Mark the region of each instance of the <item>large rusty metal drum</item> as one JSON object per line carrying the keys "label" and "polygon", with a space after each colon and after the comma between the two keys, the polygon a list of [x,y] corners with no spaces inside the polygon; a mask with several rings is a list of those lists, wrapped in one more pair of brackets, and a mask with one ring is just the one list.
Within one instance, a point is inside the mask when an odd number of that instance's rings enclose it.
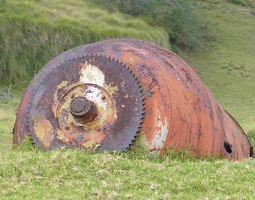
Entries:
{"label": "large rusty metal drum", "polygon": [[71,49],[54,58],[41,69],[28,86],[20,105],[17,116],[14,131],[13,144],[19,144],[28,137],[32,139],[34,144],[44,149],[51,149],[66,146],[80,147],[101,152],[107,150],[125,151],[134,143],[142,145],[151,153],[164,154],[168,148],[180,151],[187,150],[193,155],[221,157],[237,160],[250,157],[254,155],[252,146],[245,133],[233,117],[222,108],[190,66],[175,54],[164,48],[148,42],[130,39],[113,39],[85,45]]}

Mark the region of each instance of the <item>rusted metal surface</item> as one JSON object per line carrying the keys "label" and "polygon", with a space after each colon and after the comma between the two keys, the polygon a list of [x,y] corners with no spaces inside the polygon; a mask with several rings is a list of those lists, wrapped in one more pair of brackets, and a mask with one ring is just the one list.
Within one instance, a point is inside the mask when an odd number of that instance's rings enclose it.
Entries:
{"label": "rusted metal surface", "polygon": [[[58,58],[47,64],[37,75],[28,87],[22,102],[17,118],[14,131],[14,144],[24,139],[24,131],[31,136],[34,143],[44,149],[50,149],[69,145],[102,151],[106,149],[123,151],[126,150],[135,138],[139,129],[143,112],[143,95],[141,91],[141,87],[131,72],[123,64],[108,58],[94,55],[90,56],[80,54],[77,58],[61,63],[56,62]],[[21,120],[26,123],[26,127],[22,127]],[[23,119],[19,118],[25,116]]]}
{"label": "rusted metal surface", "polygon": [[34,143],[45,149],[49,149],[60,146],[67,145],[81,146],[87,148],[96,148],[100,151],[106,150],[119,150],[124,151],[133,141],[138,132],[137,142],[153,153],[163,154],[169,148],[180,150],[189,150],[193,155],[223,157],[230,159],[240,160],[254,155],[252,147],[245,133],[235,120],[222,108],[189,65],[172,52],[157,45],[144,41],[128,39],[114,39],[81,46],[67,51],[61,54],[48,63],[37,75],[29,85],[22,100],[15,125],[13,142],[17,144],[24,139],[26,135],[31,135]]}

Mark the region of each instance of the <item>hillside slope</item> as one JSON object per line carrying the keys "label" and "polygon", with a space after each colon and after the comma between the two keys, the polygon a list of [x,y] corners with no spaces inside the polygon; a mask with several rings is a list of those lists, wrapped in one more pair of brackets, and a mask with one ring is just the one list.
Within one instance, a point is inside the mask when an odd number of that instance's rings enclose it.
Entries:
{"label": "hillside slope", "polygon": [[[77,1],[71,5],[65,0],[61,4],[56,0],[52,1],[46,0],[40,1],[36,3],[32,1],[22,1],[13,0],[9,1],[1,1],[0,14],[0,84],[6,87],[10,84],[13,83],[24,88],[28,84],[32,77],[45,63],[58,54],[68,49],[81,44],[93,42],[102,39],[121,37],[130,37],[148,40],[169,48],[168,37],[166,32],[161,28],[151,27],[142,20],[118,13],[111,13],[94,7],[85,1]],[[207,45],[207,48],[200,51],[185,51],[179,52],[179,55],[191,65],[224,108],[237,120],[246,132],[252,132],[252,137],[255,137],[255,100],[254,96],[255,76],[255,68],[254,64],[255,56],[255,16],[250,13],[248,8],[235,5],[223,1],[213,5],[203,2],[203,5],[196,4],[197,12],[205,13],[212,23],[216,40]]]}
{"label": "hillside slope", "polygon": [[240,124],[246,132],[250,132],[251,130],[255,130],[255,46],[255,16],[250,13],[248,8],[222,2],[217,5],[213,8],[199,10],[199,12],[206,12],[212,23],[216,36],[216,40],[207,46],[207,48],[198,52],[180,52],[180,56],[188,62],[195,70],[216,98],[221,104]]}
{"label": "hillside slope", "polygon": [[84,44],[91,43],[100,40],[115,38],[133,38],[147,40],[156,43],[170,49],[170,47],[167,33],[163,28],[153,27],[144,22],[143,20],[126,15],[121,14],[117,12],[110,13],[91,5],[86,0],[80,1],[69,1],[65,0],[61,1],[55,0],[51,1],[47,0],[37,1],[26,1],[11,0],[7,1],[0,1],[0,86],[7,86],[11,84],[17,84],[25,88],[28,83],[40,68],[51,59],[65,50]]}
{"label": "hillside slope", "polygon": [[[16,96],[13,101],[5,100],[0,103],[0,193],[1,199],[165,199],[254,199],[255,171],[255,159],[246,159],[240,162],[209,158],[205,159],[192,158],[185,152],[178,153],[169,151],[164,157],[147,157],[144,149],[134,148],[125,153],[104,153],[100,154],[87,152],[85,150],[64,148],[60,150],[42,151],[32,147],[29,143],[11,151],[12,130],[15,118],[15,111],[21,96]],[[223,107],[231,113],[248,133],[251,140],[255,145],[255,100],[254,96],[255,76],[255,16],[247,12],[237,11],[245,8],[214,0],[221,3],[210,8],[199,7],[197,11],[207,13],[211,19],[217,39],[206,47],[208,48],[197,52],[183,51],[178,54],[193,67]],[[0,0],[0,70],[13,66],[15,70],[19,69],[33,74],[46,62],[60,52],[75,45],[94,39],[100,39],[102,35],[93,36],[93,32],[89,25],[80,23],[77,16],[81,16],[85,7],[81,7],[85,1],[76,1],[69,5],[67,0],[58,1],[40,0],[36,6],[32,1]],[[155,29],[141,21],[124,16],[119,19],[124,21],[124,26],[118,26],[113,29],[109,28],[114,21],[102,27],[107,30],[125,33],[128,22],[133,24],[129,30],[133,34],[125,36],[150,38],[155,42],[159,44],[166,42],[165,33],[160,29]],[[68,18],[69,13],[74,10],[74,18],[51,23],[51,19],[57,19]],[[102,22],[107,15],[114,16],[119,14],[111,14],[97,9],[94,13],[102,13]],[[7,15],[7,9],[9,13],[25,15],[20,22],[20,17]],[[35,60],[30,61],[35,54],[39,60],[35,66],[30,64]],[[12,80],[7,79],[6,86],[17,79],[20,83],[22,77],[17,77]],[[95,25],[103,35],[108,37],[108,33],[100,29],[100,24]],[[143,27],[142,36],[134,23]],[[47,53],[47,48],[57,46],[59,47]],[[78,38],[74,40],[68,39],[68,35],[73,35]],[[2,70],[0,76],[0,87],[3,82]],[[45,41],[45,45],[37,45],[40,40]],[[60,15],[66,15],[59,18],[55,16],[61,10]],[[26,82],[23,87],[31,80],[25,75]],[[22,51],[21,55],[16,53],[16,51]],[[3,62],[10,63],[4,67]],[[7,2],[4,8],[2,2]],[[19,9],[28,11],[23,13]],[[46,16],[46,20],[39,16]],[[84,33],[85,28],[89,31]],[[27,5],[31,8],[29,12]]]}

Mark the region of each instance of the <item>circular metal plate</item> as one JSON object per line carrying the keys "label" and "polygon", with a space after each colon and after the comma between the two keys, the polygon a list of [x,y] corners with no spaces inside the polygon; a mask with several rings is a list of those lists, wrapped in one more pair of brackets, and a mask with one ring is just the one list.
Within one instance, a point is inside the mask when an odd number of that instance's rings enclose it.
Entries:
{"label": "circular metal plate", "polygon": [[38,82],[34,89],[34,93],[28,117],[29,125],[29,130],[33,141],[43,149],[50,149],[68,145],[101,151],[108,150],[114,150],[125,151],[135,138],[140,126],[143,112],[143,98],[139,85],[134,76],[125,66],[118,62],[105,57],[97,56],[84,56],[66,62],[59,66],[49,67],[45,66],[40,74],[37,78]]}

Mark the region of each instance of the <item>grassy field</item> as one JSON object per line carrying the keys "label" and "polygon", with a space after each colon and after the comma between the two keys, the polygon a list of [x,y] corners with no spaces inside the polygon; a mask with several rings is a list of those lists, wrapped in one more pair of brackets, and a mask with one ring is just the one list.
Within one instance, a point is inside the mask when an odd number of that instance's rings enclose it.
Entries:
{"label": "grassy field", "polygon": [[224,160],[202,159],[194,159],[184,155],[177,155],[170,153],[163,158],[149,158],[145,156],[145,152],[137,152],[131,151],[121,155],[105,153],[101,154],[93,154],[79,150],[69,149],[46,152],[34,150],[26,151],[15,151],[1,156],[0,165],[0,187],[1,199],[149,199],[155,200],[164,199],[199,199],[203,200],[212,199],[254,199],[254,194],[255,176],[254,159],[245,160],[241,162],[232,162]]}
{"label": "grassy field", "polygon": [[[164,157],[148,157],[143,149],[134,148],[123,154],[109,153],[97,154],[75,149],[65,149],[46,152],[32,148],[28,142],[21,147],[11,150],[12,130],[15,119],[15,112],[18,106],[21,95],[14,87],[11,92],[17,96],[11,101],[6,99],[0,102],[0,199],[154,199],[197,199],[201,200],[218,199],[250,199],[254,199],[255,193],[255,159],[246,159],[240,162],[209,158],[205,159],[189,157],[185,152],[181,153],[168,152]],[[215,9],[205,8],[197,12],[207,12],[213,25],[216,37],[215,41],[207,45],[207,49],[194,52],[179,51],[179,55],[191,65],[221,104],[240,124],[249,136],[251,142],[255,145],[255,63],[255,16],[248,12],[239,11],[246,8],[223,2],[217,0],[218,4],[213,4]],[[53,5],[58,9],[63,9],[66,16],[70,10],[86,1],[77,1],[76,5],[68,6],[64,3],[58,5],[58,1],[53,1]],[[33,14],[42,15],[45,11],[48,17],[56,17],[55,14],[49,15],[49,7],[46,2],[40,7],[36,7]],[[79,9],[69,16],[80,16]],[[19,5],[19,1],[12,1],[12,6]],[[6,93],[9,87],[2,88]],[[48,55],[42,59],[50,59]],[[28,1],[32,6],[34,1]],[[101,20],[105,20],[104,14]],[[71,46],[77,44],[71,42]],[[59,49],[51,57],[58,53]],[[125,21],[125,17],[120,19]],[[83,38],[78,42],[83,42]]]}
{"label": "grassy field", "polygon": [[0,154],[8,152],[12,149],[12,128],[13,130],[16,115],[15,114],[18,108],[19,103],[21,94],[8,93],[8,89],[1,89],[0,92]]}
{"label": "grassy field", "polygon": [[98,8],[90,4],[85,0],[79,0],[70,2],[66,0],[58,1],[59,0],[25,1],[14,0],[6,1],[0,0],[0,81],[0,85],[18,84],[19,87],[25,87],[27,83],[45,63],[62,52],[76,46],[110,38],[133,38],[147,40],[169,48],[170,48],[167,32],[162,28],[150,26],[142,20],[128,15],[123,15],[117,12],[109,12]]}
{"label": "grassy field", "polygon": [[[241,11],[239,10],[244,8],[230,4],[222,3],[215,9],[206,9],[202,11],[207,12],[214,26],[214,30],[217,39],[200,52],[181,52],[180,56],[192,66],[219,102],[240,124],[246,132],[254,132],[255,128],[255,95],[254,91],[255,85],[255,66],[254,62],[255,58],[255,33],[255,16],[247,12]],[[226,9],[227,6],[230,9]]]}

